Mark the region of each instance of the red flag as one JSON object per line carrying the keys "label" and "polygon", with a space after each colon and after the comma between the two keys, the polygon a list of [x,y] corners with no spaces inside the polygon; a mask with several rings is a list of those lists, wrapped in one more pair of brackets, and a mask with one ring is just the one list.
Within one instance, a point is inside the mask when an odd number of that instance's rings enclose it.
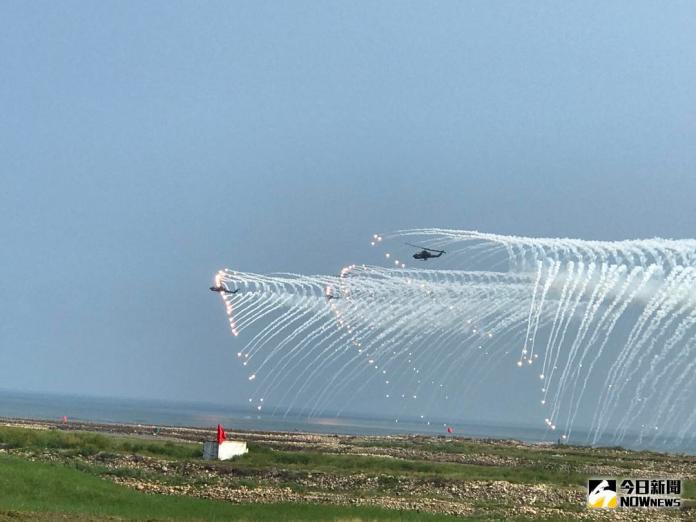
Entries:
{"label": "red flag", "polygon": [[224,430],[220,423],[219,425],[218,423],[217,432],[217,443],[220,444],[224,441],[226,440],[226,435]]}
{"label": "red flag", "polygon": [[447,432],[449,433],[453,433],[454,431],[454,429],[450,426],[451,427],[447,427]]}

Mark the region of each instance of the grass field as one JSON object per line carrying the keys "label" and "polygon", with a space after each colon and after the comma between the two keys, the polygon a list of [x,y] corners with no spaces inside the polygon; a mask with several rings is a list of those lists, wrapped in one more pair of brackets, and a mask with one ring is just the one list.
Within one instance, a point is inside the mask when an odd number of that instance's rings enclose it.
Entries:
{"label": "grass field", "polygon": [[236,505],[231,503],[185,497],[147,495],[109,482],[62,464],[50,464],[28,461],[14,457],[0,456],[0,510],[25,513],[28,519],[33,519],[33,513],[58,514],[72,513],[100,517],[119,517],[128,519],[224,520],[288,521],[293,520],[391,520],[396,521],[443,520],[443,517],[411,512],[395,512],[375,508],[285,504]]}
{"label": "grass field", "polygon": [[[583,486],[591,471],[613,469],[614,473],[639,474],[648,469],[673,473],[689,467],[679,456],[644,452],[631,452],[616,448],[583,448],[567,446],[530,446],[496,441],[444,440],[431,437],[373,438],[368,437],[320,438],[323,445],[289,436],[251,441],[249,454],[229,462],[201,462],[201,443],[58,429],[34,429],[0,426],[0,520],[52,520],[56,519],[97,520],[125,519],[144,520],[455,520],[446,513],[457,513],[462,520],[575,520],[583,511]],[[696,498],[696,482],[690,480],[685,483],[684,498]],[[528,500],[538,498],[541,509],[529,511]]]}
{"label": "grass field", "polygon": [[[516,467],[503,467],[396,459],[367,456],[331,454],[311,451],[285,451],[251,443],[249,454],[233,463],[220,463],[221,468],[232,466],[236,469],[255,470],[278,468],[289,470],[306,470],[341,473],[370,472],[385,474],[432,476],[457,480],[504,480],[519,483],[544,483],[566,485],[583,485],[588,476],[577,472],[554,469],[562,458],[564,465],[610,464],[631,470],[632,464],[648,458],[658,462],[669,458],[662,454],[650,452],[627,452],[621,449],[607,448],[592,449],[567,447],[545,451],[536,451],[532,461]],[[65,432],[57,430],[35,430],[0,426],[0,443],[10,448],[24,448],[36,450],[51,449],[67,450],[67,454],[92,455],[101,452],[139,454],[175,460],[184,459],[197,459],[201,454],[201,443],[143,440],[129,437],[117,437],[88,432]],[[429,452],[462,454],[482,451],[480,442],[453,441],[445,443],[370,442],[370,446],[395,447],[411,447],[415,445]],[[530,450],[515,447],[491,446],[486,448],[487,454],[503,457],[530,459]],[[696,498],[696,481],[686,481],[686,491],[690,498]]]}
{"label": "grass field", "polygon": [[83,455],[90,455],[105,451],[133,453],[177,459],[196,458],[200,457],[202,444],[198,443],[182,443],[167,441],[151,441],[130,437],[119,437],[103,435],[98,433],[51,430],[41,430],[10,427],[0,427],[0,443],[8,448],[21,448],[37,450],[50,449],[70,450]]}

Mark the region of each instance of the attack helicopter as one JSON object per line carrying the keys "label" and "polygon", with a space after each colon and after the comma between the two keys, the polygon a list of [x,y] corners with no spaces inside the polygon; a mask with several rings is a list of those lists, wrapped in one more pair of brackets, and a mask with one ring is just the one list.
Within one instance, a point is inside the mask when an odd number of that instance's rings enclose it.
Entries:
{"label": "attack helicopter", "polygon": [[213,286],[209,287],[210,291],[227,294],[235,294],[240,290],[238,289],[230,290],[225,287],[226,286],[220,285],[216,285],[218,286]]}
{"label": "attack helicopter", "polygon": [[412,257],[415,259],[420,260],[427,261],[428,259],[441,257],[442,255],[446,253],[444,250],[438,250],[424,247],[406,243],[407,245],[412,247],[421,249],[421,251],[414,253]]}

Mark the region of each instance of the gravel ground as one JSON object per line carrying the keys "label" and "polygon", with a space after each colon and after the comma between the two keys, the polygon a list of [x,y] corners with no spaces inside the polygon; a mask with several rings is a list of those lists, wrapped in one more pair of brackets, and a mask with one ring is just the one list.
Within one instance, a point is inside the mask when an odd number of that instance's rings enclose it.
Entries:
{"label": "gravel ground", "polygon": [[[66,456],[57,451],[2,450],[30,459],[45,461],[77,461],[102,471],[101,476],[120,484],[149,494],[184,495],[242,503],[286,502],[376,506],[392,509],[467,516],[482,515],[502,520],[517,517],[590,520],[696,520],[694,511],[641,510],[593,511],[582,509],[586,493],[584,488],[539,484],[522,484],[498,480],[447,480],[431,477],[360,473],[301,472],[281,469],[241,470],[233,466],[194,460],[174,461],[139,455],[99,454],[88,456]],[[429,443],[443,443],[443,438],[399,436],[377,437],[265,432],[228,432],[229,438],[235,438],[286,451],[308,450],[330,454],[366,455],[418,461],[455,463],[508,468],[522,465],[538,451],[559,458],[555,470],[563,470],[566,465],[562,455],[555,455],[553,447],[509,441],[465,441],[476,445],[474,451],[463,453],[430,451],[427,447]],[[696,477],[696,458],[662,454],[654,456],[616,450],[617,457],[624,465],[587,465],[576,468],[589,476],[626,476],[629,462],[631,476],[665,476]],[[212,438],[210,429],[175,427],[158,427],[156,436],[154,426],[97,424],[72,422],[66,426],[50,422],[5,419],[1,424],[36,429],[67,429],[164,440],[200,442]],[[497,454],[506,449],[514,450],[515,456]],[[0,513],[0,521],[7,519],[9,515]]]}

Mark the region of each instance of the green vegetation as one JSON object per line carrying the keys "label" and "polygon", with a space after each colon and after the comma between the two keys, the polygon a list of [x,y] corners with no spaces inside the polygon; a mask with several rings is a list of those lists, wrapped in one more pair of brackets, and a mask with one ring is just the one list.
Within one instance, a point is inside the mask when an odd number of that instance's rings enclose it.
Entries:
{"label": "green vegetation", "polygon": [[[646,461],[660,464],[681,463],[682,457],[675,455],[646,451],[633,451],[618,447],[610,448],[594,448],[566,445],[537,446],[532,449],[528,447],[500,441],[480,441],[452,440],[439,442],[415,437],[411,440],[378,440],[355,443],[355,446],[387,448],[416,449],[433,453],[495,456],[515,460],[514,470],[496,466],[493,475],[487,474],[477,475],[481,468],[485,469],[493,466],[469,466],[471,474],[466,479],[502,477],[501,480],[527,483],[536,482],[573,485],[584,485],[588,476],[580,470],[585,467],[611,466],[626,469],[627,474]],[[692,499],[696,499],[696,480],[685,480],[683,496]],[[455,464],[456,469],[467,468],[467,465]],[[561,464],[566,471],[560,473]]]}
{"label": "green vegetation", "polygon": [[[271,468],[279,468],[291,471],[325,472],[346,474],[359,472],[377,474],[419,476],[453,480],[505,480],[520,483],[582,484],[587,478],[576,473],[560,472],[543,465],[533,465],[514,467],[481,466],[442,462],[396,459],[385,457],[332,454],[308,451],[292,451],[278,450],[257,444],[250,444],[250,453],[229,463],[217,463],[222,467],[246,470],[263,470]],[[0,443],[10,448],[69,450],[79,455],[91,455],[101,452],[139,454],[172,459],[184,459],[199,458],[202,452],[200,443],[178,443],[108,436],[86,432],[54,430],[41,430],[8,427],[0,429]],[[448,444],[443,444],[448,450],[452,450]]]}
{"label": "green vegetation", "polygon": [[[65,515],[85,521],[110,519],[163,520],[445,520],[449,517],[394,509],[399,507],[411,509],[423,502],[441,502],[428,510],[448,512],[453,505],[459,512],[470,513],[468,520],[526,520],[518,511],[527,498],[552,495],[538,505],[547,508],[546,516],[560,514],[558,520],[571,520],[584,510],[582,489],[589,469],[618,468],[638,477],[648,467],[654,471],[682,469],[693,457],[627,451],[620,448],[585,448],[569,446],[531,446],[495,441],[444,440],[422,437],[393,439],[377,438],[341,438],[339,445],[301,441],[288,442],[283,436],[264,442],[249,443],[250,453],[227,462],[201,462],[202,444],[132,436],[111,436],[89,432],[11,427],[0,427],[0,446],[11,454],[0,456],[0,520],[55,520]],[[241,493],[246,505],[196,497],[209,495],[212,487],[224,493],[213,496],[221,500]],[[393,509],[329,505],[348,501],[370,502]],[[696,498],[696,480],[684,482],[683,498]],[[488,481],[505,481],[495,486],[505,494],[485,495]],[[519,485],[527,486],[545,484],[541,490],[520,489]],[[139,489],[167,494],[148,494],[131,488]],[[173,495],[185,491],[191,496]]]}
{"label": "green vegetation", "polygon": [[91,455],[101,452],[112,452],[138,454],[174,459],[200,458],[202,445],[198,443],[176,443],[169,441],[152,441],[144,439],[105,436],[97,433],[55,430],[43,430],[9,427],[0,427],[0,445],[9,448],[21,448],[35,450],[50,449],[71,450],[80,455]]}
{"label": "green vegetation", "polygon": [[610,448],[596,448],[568,445],[551,445],[534,447],[532,452],[528,446],[522,446],[511,442],[479,440],[463,440],[453,439],[434,442],[430,439],[415,437],[407,441],[386,439],[362,442],[355,444],[365,447],[372,447],[416,449],[435,453],[458,454],[469,454],[484,453],[488,455],[525,460],[532,459],[554,462],[559,458],[570,464],[577,465],[587,464],[594,465],[604,461],[613,465],[630,468],[635,462],[648,459],[657,462],[674,461],[676,456],[646,451],[631,451],[620,447]]}
{"label": "green vegetation", "polygon": [[696,480],[687,480],[683,482],[683,486],[682,497],[689,499],[696,499]]}
{"label": "green vegetation", "polygon": [[[652,452],[631,452],[618,448],[583,448],[571,446],[553,446],[537,448],[533,451],[517,445],[460,440],[436,442],[414,438],[413,441],[401,441],[378,440],[356,444],[366,447],[417,449],[434,453],[457,454],[479,454],[483,452],[487,455],[518,460],[516,466],[477,465],[344,454],[330,454],[320,452],[279,450],[258,444],[250,444],[250,453],[231,462],[214,464],[223,468],[252,471],[278,468],[293,472],[320,472],[346,474],[361,472],[384,476],[382,482],[388,482],[391,475],[416,476],[450,480],[504,480],[517,483],[544,483],[569,486],[584,484],[588,477],[577,469],[583,466],[612,465],[629,469],[637,461],[646,459],[666,461],[675,457]],[[175,460],[198,459],[201,454],[201,444],[152,440],[139,438],[109,436],[88,432],[0,427],[0,446],[40,451],[45,449],[64,450],[69,454],[88,455],[105,452],[145,455]],[[696,498],[696,481],[687,481],[685,489],[689,498]],[[558,470],[561,462],[564,469]]]}
{"label": "green vegetation", "polygon": [[134,520],[153,519],[200,520],[254,520],[265,521],[314,520],[433,520],[446,520],[450,517],[430,516],[413,512],[395,512],[375,508],[327,506],[306,504],[235,505],[230,503],[184,497],[148,495],[122,487],[60,464],[50,464],[31,462],[3,455],[0,459],[0,509],[24,512],[79,513],[101,517],[116,516]]}
{"label": "green vegetation", "polygon": [[249,454],[231,463],[220,463],[219,466],[229,466],[237,469],[258,470],[272,467],[290,470],[307,470],[331,473],[360,473],[429,477],[445,480],[504,480],[519,483],[545,483],[567,485],[583,484],[587,477],[576,473],[554,470],[542,465],[531,465],[518,467],[477,465],[442,462],[434,462],[423,460],[409,460],[386,457],[353,455],[347,454],[331,454],[308,451],[284,451],[251,444]]}

